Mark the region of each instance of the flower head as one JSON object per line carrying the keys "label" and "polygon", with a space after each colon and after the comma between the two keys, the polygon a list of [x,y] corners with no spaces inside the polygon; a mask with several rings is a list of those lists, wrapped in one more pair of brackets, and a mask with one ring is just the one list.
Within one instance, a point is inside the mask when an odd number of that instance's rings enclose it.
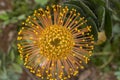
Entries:
{"label": "flower head", "polygon": [[65,79],[65,80],[71,77],[72,76],[76,76],[79,71],[79,69],[83,69],[84,68],[84,64],[87,64],[89,60],[89,56],[91,56],[93,48],[94,39],[92,35],[90,34],[91,30],[91,26],[88,26],[84,17],[80,17],[80,13],[77,13],[75,9],[71,9],[70,11],[66,5],[63,9],[60,5],[54,5],[50,7],[48,5],[44,11],[42,8],[35,10],[33,16],[29,16],[23,24],[23,26],[19,32],[18,33],[18,39],[17,37],[18,43],[18,47],[20,54],[21,57],[24,61],[24,65],[33,73],[37,76],[42,78],[43,79],[45,78],[49,80],[54,80]]}

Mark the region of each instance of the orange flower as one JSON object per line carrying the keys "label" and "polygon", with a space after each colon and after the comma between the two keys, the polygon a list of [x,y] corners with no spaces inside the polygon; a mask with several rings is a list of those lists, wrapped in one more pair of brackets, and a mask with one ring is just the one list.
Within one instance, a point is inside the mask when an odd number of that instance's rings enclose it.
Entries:
{"label": "orange flower", "polygon": [[83,69],[85,64],[87,64],[89,59],[89,55],[90,57],[92,53],[94,40],[93,35],[90,34],[91,30],[91,26],[87,26],[86,22],[88,21],[83,18],[85,17],[80,17],[80,13],[76,13],[76,11],[75,9],[69,10],[67,6],[66,5],[63,9],[60,5],[54,5],[50,7],[48,5],[44,11],[42,8],[35,10],[33,16],[29,16],[23,24],[23,26],[19,32],[18,33],[18,39],[17,37],[18,43],[18,47],[20,54],[21,58],[24,60],[24,64],[32,73],[36,74],[36,76],[40,77],[43,79],[54,80],[65,79],[71,78],[71,76],[76,76],[79,71],[79,69]]}

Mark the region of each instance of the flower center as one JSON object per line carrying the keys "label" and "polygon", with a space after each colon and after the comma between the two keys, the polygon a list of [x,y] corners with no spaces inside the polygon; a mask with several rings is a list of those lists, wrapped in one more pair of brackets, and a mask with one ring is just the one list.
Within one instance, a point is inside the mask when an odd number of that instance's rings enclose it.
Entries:
{"label": "flower center", "polygon": [[74,42],[73,37],[70,31],[66,28],[62,26],[55,25],[51,25],[53,26],[47,27],[41,32],[41,33],[39,41],[40,53],[41,54],[44,56],[46,56],[46,57],[51,59],[51,58],[55,59],[59,59],[64,57],[68,55],[66,54],[69,54],[71,51],[74,45]]}
{"label": "flower center", "polygon": [[61,39],[57,38],[55,39],[49,43],[51,44],[51,45],[56,47],[59,46],[60,40]]}

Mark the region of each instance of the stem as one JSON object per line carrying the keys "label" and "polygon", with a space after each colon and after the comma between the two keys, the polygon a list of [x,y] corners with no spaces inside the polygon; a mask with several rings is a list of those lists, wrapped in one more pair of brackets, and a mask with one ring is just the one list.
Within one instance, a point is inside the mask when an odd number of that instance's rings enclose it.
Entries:
{"label": "stem", "polygon": [[94,53],[93,56],[104,56],[105,55],[106,56],[112,54],[111,52],[96,52],[98,53]]}

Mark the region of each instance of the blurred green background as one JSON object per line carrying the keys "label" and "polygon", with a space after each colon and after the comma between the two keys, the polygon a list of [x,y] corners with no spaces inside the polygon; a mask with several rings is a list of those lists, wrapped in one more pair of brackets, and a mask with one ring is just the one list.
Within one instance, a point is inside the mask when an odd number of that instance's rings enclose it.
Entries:
{"label": "blurred green background", "polygon": [[86,67],[77,77],[73,77],[73,78],[69,80],[120,80],[120,0],[0,0],[0,80],[40,80],[40,79],[31,74],[28,70],[24,68],[23,63],[20,59],[19,52],[18,54],[16,43],[17,31],[18,33],[19,28],[21,28],[21,22],[25,20],[27,16],[32,14],[34,10],[40,8],[38,7],[43,7],[43,9],[46,5],[59,4],[60,4],[64,6],[66,5],[71,8],[76,8],[78,13],[79,12],[80,12],[82,16],[86,17],[89,23],[87,24],[92,25],[92,33],[94,34],[95,42],[95,46],[94,53],[89,63]]}

